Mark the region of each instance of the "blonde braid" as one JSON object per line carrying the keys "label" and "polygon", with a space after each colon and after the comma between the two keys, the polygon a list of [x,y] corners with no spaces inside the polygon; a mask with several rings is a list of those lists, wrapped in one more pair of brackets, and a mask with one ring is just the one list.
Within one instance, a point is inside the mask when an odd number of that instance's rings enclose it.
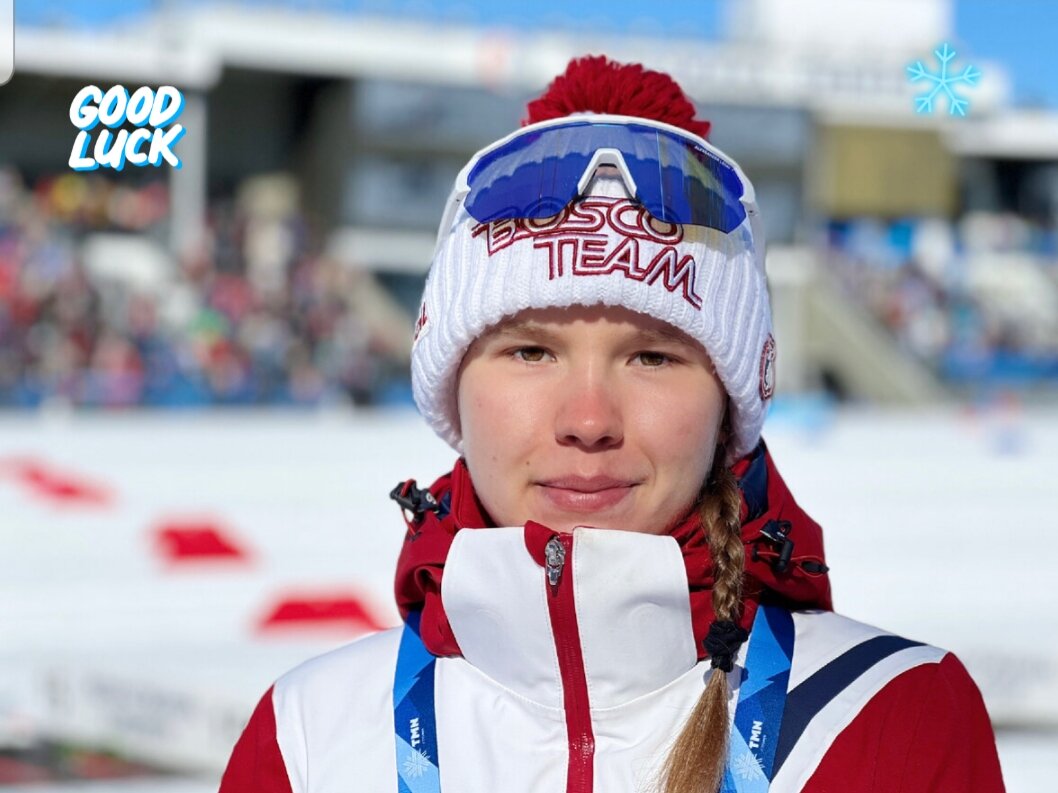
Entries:
{"label": "blonde braid", "polygon": [[[728,750],[729,721],[727,704],[729,692],[727,674],[720,668],[714,668],[708,683],[686,722],[663,767],[661,790],[665,793],[713,793],[718,790],[722,781]],[[740,506],[741,498],[736,479],[725,464],[725,448],[719,445],[714,458],[713,470],[700,509],[701,522],[707,538],[714,566],[712,601],[716,621],[738,622],[741,612],[742,584],[745,560],[741,536]]]}

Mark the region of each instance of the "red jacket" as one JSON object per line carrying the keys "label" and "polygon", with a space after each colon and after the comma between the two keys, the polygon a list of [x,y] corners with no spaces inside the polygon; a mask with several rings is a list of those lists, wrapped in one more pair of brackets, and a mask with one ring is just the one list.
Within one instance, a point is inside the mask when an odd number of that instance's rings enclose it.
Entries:
{"label": "red jacket", "polygon": [[[580,666],[558,663],[547,640],[561,641],[560,628],[534,612],[543,545],[552,533],[543,526],[463,532],[491,526],[461,460],[429,489],[436,506],[412,522],[398,566],[396,593],[401,612],[422,611],[422,642],[437,657],[437,698],[442,790],[565,790],[570,793],[643,789],[700,691],[710,666],[701,642],[712,620],[710,563],[704,537],[693,515],[667,538],[578,528],[571,550],[579,561],[570,578],[573,640]],[[795,610],[796,637],[786,718],[802,717],[801,734],[773,782],[771,791],[836,792],[1003,791],[992,729],[979,692],[959,660],[945,651],[901,639],[832,613],[820,528],[795,504],[763,445],[735,467],[743,497],[743,535],[747,556],[743,625],[749,627],[762,600]],[[388,631],[350,645],[287,673],[261,700],[231,758],[220,791],[307,792],[396,790],[391,693],[397,637]],[[873,642],[897,649],[865,661],[861,651]],[[645,603],[654,609],[649,620],[634,621]],[[637,642],[659,651],[636,653]],[[779,539],[788,541],[785,565]],[[738,666],[728,680],[737,688]]]}

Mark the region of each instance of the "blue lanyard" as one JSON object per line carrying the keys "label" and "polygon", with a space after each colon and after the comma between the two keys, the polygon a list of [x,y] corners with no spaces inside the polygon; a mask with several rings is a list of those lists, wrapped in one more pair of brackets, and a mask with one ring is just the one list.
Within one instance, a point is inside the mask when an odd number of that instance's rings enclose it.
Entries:
{"label": "blue lanyard", "polygon": [[767,793],[773,775],[775,758],[785,706],[793,650],[794,634],[793,620],[789,611],[778,607],[760,605],[755,617],[739,688],[739,697],[729,744],[728,761],[720,793]]}
{"label": "blue lanyard", "polygon": [[398,793],[440,793],[434,693],[434,683],[436,659],[425,647],[419,635],[421,612],[410,612],[406,621],[399,647],[393,693]]}
{"label": "blue lanyard", "polygon": [[[761,605],[755,618],[740,686],[726,769],[720,793],[765,793],[769,788],[785,703],[792,656],[794,631],[792,617],[786,609]],[[434,694],[435,657],[424,647],[419,633],[421,613],[412,611],[406,621],[399,648],[393,692],[398,793],[440,793],[440,784]]]}

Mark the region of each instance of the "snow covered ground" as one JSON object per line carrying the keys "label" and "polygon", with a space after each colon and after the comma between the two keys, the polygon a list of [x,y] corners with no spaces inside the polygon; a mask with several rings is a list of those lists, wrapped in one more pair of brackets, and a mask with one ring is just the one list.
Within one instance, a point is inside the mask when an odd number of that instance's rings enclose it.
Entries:
{"label": "snow covered ground", "polygon": [[[396,624],[390,581],[404,526],[388,491],[407,476],[427,484],[451,465],[455,455],[413,413],[219,413],[0,416],[0,744],[16,745],[42,734],[114,747],[147,760],[198,771],[197,779],[86,785],[72,789],[124,793],[198,793],[215,789],[217,774],[255,701],[276,676],[298,662],[377,626]],[[979,683],[998,729],[1008,788],[1016,793],[1053,790],[1058,768],[1058,565],[1053,539],[1058,503],[1058,414],[882,413],[778,410],[764,433],[798,500],[825,528],[837,610],[958,653]]]}

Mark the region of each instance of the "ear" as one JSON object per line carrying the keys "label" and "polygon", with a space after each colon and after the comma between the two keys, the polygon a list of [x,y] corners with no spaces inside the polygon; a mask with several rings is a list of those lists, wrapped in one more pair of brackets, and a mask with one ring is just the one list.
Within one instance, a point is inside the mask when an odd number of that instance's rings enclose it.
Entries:
{"label": "ear", "polygon": [[731,418],[730,399],[725,399],[724,411],[717,439],[718,444],[727,446],[733,437],[733,433],[731,425]]}

